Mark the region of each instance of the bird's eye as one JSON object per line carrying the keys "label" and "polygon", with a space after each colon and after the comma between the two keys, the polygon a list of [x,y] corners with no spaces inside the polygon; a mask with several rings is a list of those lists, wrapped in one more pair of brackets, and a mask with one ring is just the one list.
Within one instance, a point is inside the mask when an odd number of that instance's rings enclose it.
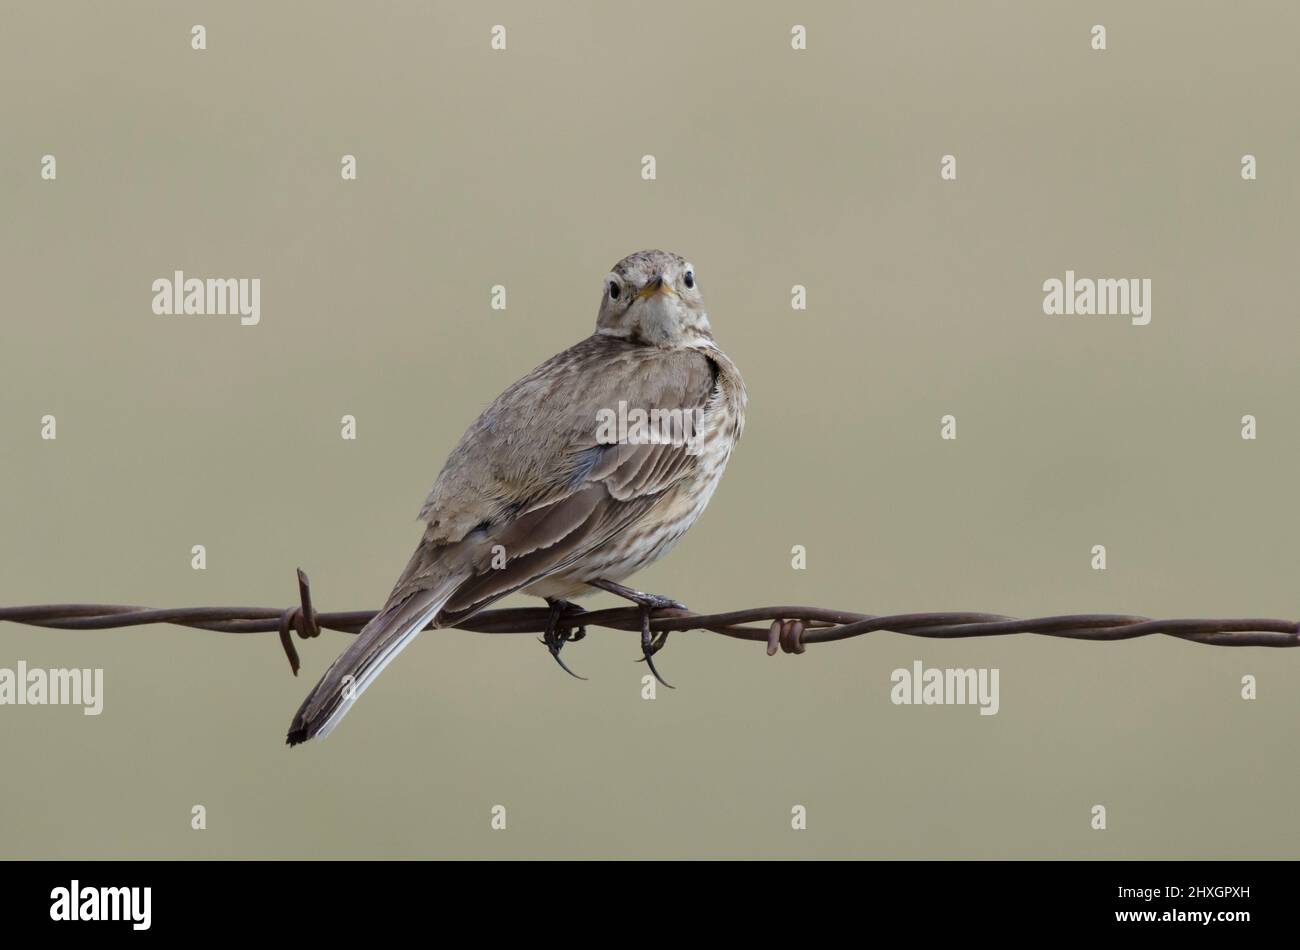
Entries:
{"label": "bird's eye", "polygon": [[614,281],[610,281],[608,287],[608,295],[611,300],[617,300],[620,295],[620,288],[617,282]]}
{"label": "bird's eye", "polygon": [[693,271],[687,270],[685,273],[683,280],[685,286],[689,289],[695,288],[695,279]]}

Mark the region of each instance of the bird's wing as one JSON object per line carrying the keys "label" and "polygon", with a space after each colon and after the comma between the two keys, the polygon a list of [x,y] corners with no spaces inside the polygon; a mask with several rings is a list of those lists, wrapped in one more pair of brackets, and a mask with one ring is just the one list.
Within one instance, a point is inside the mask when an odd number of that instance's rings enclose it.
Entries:
{"label": "bird's wing", "polygon": [[[595,336],[553,359],[507,392],[483,414],[449,461],[423,510],[430,523],[424,541],[393,591],[398,597],[423,588],[452,562],[466,575],[439,613],[439,623],[457,623],[502,597],[568,567],[644,518],[679,480],[693,476],[701,459],[679,441],[664,443],[611,443],[598,440],[598,413],[640,410],[680,410],[667,418],[706,417],[717,397],[714,365],[703,353],[686,350],[658,350]],[[478,519],[451,551],[438,541],[449,524],[458,535],[468,507]],[[465,505],[465,498],[486,502]]]}
{"label": "bird's wing", "polygon": [[644,518],[676,482],[693,474],[700,458],[681,444],[610,444],[598,440],[598,412],[620,407],[708,413],[716,398],[715,364],[699,352],[655,350],[596,335],[553,358],[506,391],[472,425],[446,463],[421,513],[429,526],[383,608],[328,670],[301,706],[288,734],[290,745],[330,731],[389,662],[430,622],[443,626],[465,619],[498,599],[568,567]]}
{"label": "bird's wing", "polygon": [[702,353],[690,350],[662,350],[596,334],[551,358],[501,394],[467,430],[447,460],[419,515],[429,526],[428,540],[439,544],[460,540],[483,523],[496,523],[529,508],[560,500],[580,488],[592,469],[595,450],[604,447],[597,439],[598,413],[626,409],[704,409],[714,389],[714,365]]}

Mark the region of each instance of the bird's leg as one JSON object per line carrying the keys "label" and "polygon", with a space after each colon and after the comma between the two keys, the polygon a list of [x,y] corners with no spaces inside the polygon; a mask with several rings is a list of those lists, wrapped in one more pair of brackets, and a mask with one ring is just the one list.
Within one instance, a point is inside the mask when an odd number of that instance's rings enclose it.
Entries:
{"label": "bird's leg", "polygon": [[547,648],[560,667],[576,678],[587,679],[573,672],[559,655],[564,643],[583,639],[586,635],[586,626],[561,625],[561,621],[570,610],[578,614],[585,613],[584,609],[573,603],[558,598],[545,598],[550,609],[545,631],[541,641]]}
{"label": "bird's leg", "polygon": [[669,631],[662,631],[656,636],[652,637],[649,624],[652,611],[658,609],[689,609],[684,604],[664,596],[645,593],[603,578],[588,582],[589,586],[609,592],[632,602],[640,608],[642,658],[658,681],[666,687],[673,688],[657,671],[652,658],[666,643]]}
{"label": "bird's leg", "polygon": [[618,583],[602,579],[596,579],[588,582],[588,585],[614,594],[632,602],[637,605],[651,609],[665,609],[669,608],[687,610],[686,605],[665,596],[645,593]]}

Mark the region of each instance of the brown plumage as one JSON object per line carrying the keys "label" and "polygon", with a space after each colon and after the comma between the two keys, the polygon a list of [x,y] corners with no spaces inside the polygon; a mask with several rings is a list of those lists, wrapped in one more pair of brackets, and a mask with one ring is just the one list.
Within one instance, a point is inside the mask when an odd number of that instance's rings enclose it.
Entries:
{"label": "brown plumage", "polygon": [[[420,513],[427,529],[382,609],[327,671],[300,707],[288,734],[289,745],[327,734],[380,671],[421,629],[457,624],[515,590],[544,597],[554,605],[591,592],[593,581],[618,582],[668,552],[704,509],[741,434],[747,395],[738,369],[714,342],[693,269],[682,257],[660,251],[641,251],[619,262],[603,283],[596,333],[548,360],[504,392],[471,425],[449,457]],[[611,440],[606,424],[621,411],[661,412],[660,439],[651,442],[634,430],[622,441]]]}

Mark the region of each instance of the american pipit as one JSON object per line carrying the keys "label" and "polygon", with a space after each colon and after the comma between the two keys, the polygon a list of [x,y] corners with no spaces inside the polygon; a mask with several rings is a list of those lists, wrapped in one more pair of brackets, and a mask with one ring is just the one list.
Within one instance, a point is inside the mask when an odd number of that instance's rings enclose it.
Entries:
{"label": "american pipit", "polygon": [[653,672],[650,611],[676,602],[623,587],[618,582],[667,553],[705,509],[742,431],[747,394],[738,369],[714,342],[694,268],[679,255],[648,249],[623,258],[603,282],[595,333],[550,359],[506,390],[470,426],[446,462],[420,513],[427,530],[381,610],[332,664],[298,710],[287,736],[290,746],[329,733],[380,672],[425,626],[444,627],[459,623],[516,590],[545,598],[552,609],[544,641],[557,661],[580,613],[568,600],[604,588],[641,606],[643,655]]}

